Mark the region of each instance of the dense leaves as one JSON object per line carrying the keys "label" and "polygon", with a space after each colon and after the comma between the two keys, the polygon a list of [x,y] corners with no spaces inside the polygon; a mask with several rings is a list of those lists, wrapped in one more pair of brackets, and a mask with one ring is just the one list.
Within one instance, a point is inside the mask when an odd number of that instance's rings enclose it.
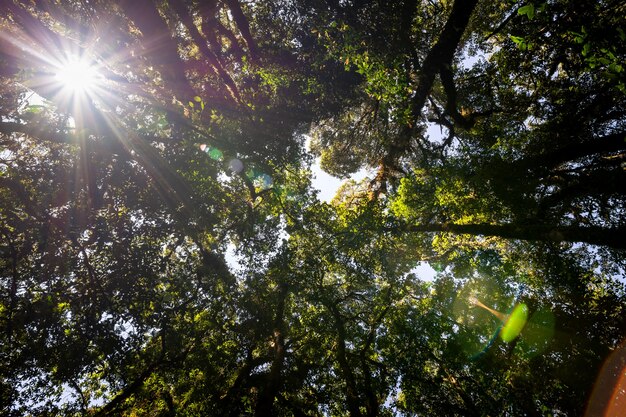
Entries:
{"label": "dense leaves", "polygon": [[[623,2],[399,1],[72,1],[1,2],[0,24],[0,409],[3,415],[183,416],[216,415],[420,415],[495,416],[584,415],[617,403],[624,391],[610,387],[617,397],[591,395],[605,359],[618,354],[626,329],[625,250],[626,46]],[[346,180],[331,203],[321,202],[311,184],[311,166],[317,156],[322,169],[341,178],[369,169],[367,178]],[[437,270],[434,278],[426,276],[425,264]],[[609,379],[625,371],[618,363]]]}

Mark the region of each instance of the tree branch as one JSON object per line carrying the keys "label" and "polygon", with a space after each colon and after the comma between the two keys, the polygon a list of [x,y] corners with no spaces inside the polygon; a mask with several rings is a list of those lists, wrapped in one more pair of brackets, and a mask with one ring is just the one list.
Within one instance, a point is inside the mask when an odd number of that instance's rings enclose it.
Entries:
{"label": "tree branch", "polygon": [[251,35],[249,23],[241,8],[240,3],[236,0],[224,0],[231,12],[231,14],[248,48],[252,60],[257,60],[259,56],[258,49],[256,43]]}
{"label": "tree branch", "polygon": [[337,339],[337,348],[336,355],[338,363],[346,384],[346,399],[349,412],[351,417],[362,417],[359,401],[355,375],[347,359],[346,344],[346,336],[345,325],[337,306],[332,303],[326,303],[326,306],[330,311],[334,319],[334,323]]}
{"label": "tree branch", "polygon": [[31,137],[56,143],[67,144],[76,144],[79,142],[68,133],[63,133],[51,131],[49,130],[49,126],[45,126],[33,123],[29,124],[25,124],[16,122],[0,122],[0,134],[9,135],[13,133],[21,133]]}
{"label": "tree branch", "polygon": [[169,1],[170,6],[180,18],[182,23],[188,31],[194,42],[205,57],[213,69],[215,73],[224,83],[231,96],[236,102],[240,102],[241,100],[238,89],[230,75],[226,72],[215,54],[209,49],[207,40],[203,38],[195,24],[185,5],[179,1]]}
{"label": "tree branch", "polygon": [[418,79],[417,88],[411,106],[411,113],[414,119],[418,118],[429,94],[432,88],[435,77],[445,65],[450,66],[456,50],[463,34],[469,22],[470,17],[479,0],[456,0],[454,4],[450,15],[436,43],[431,49],[422,64]]}
{"label": "tree branch", "polygon": [[191,99],[195,94],[185,75],[185,66],[178,53],[178,46],[172,37],[170,29],[160,15],[153,2],[149,0],[126,0],[119,3],[122,9],[143,34],[142,43],[145,52],[150,61],[159,69],[166,84],[173,93],[181,92],[183,97],[178,98],[185,101]]}
{"label": "tree branch", "polygon": [[408,225],[397,228],[386,228],[387,231],[396,232],[426,233],[431,232],[448,232],[456,234],[464,234],[476,236],[492,236],[501,238],[534,241],[565,242],[580,242],[611,247],[617,249],[626,249],[626,240],[622,238],[626,235],[626,227],[614,228],[605,228],[597,226],[556,226],[540,224],[490,224],[486,223],[470,224],[438,223],[440,224]]}
{"label": "tree branch", "polygon": [[274,322],[273,340],[274,344],[274,355],[266,383],[262,388],[258,398],[255,413],[256,416],[269,416],[273,415],[273,403],[278,394],[281,384],[281,374],[285,357],[285,330],[284,315],[286,298],[288,293],[288,285],[281,281],[279,288],[278,302]]}
{"label": "tree branch", "polygon": [[562,163],[576,160],[585,157],[598,154],[617,152],[626,150],[626,132],[619,132],[605,136],[594,138],[577,143],[555,149],[541,155],[535,155],[524,158],[514,164],[543,167],[554,167]]}
{"label": "tree branch", "polygon": [[446,106],[446,111],[450,116],[456,125],[461,128],[467,130],[471,129],[475,123],[475,117],[466,117],[458,111],[457,94],[456,86],[454,82],[453,75],[449,65],[443,65],[439,71],[441,82],[447,97]]}

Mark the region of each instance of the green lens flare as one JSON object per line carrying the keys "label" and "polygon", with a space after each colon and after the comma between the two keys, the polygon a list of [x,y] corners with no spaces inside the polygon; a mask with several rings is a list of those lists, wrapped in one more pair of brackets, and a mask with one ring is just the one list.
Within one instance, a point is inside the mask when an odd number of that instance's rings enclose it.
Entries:
{"label": "green lens flare", "polygon": [[528,307],[523,303],[516,306],[508,318],[505,324],[500,333],[502,340],[508,343],[514,340],[521,332],[525,325],[527,321],[528,315]]}
{"label": "green lens flare", "polygon": [[199,147],[201,151],[206,153],[210,158],[216,161],[222,161],[223,159],[223,152],[220,150],[216,148],[210,146],[206,144],[200,144]]}
{"label": "green lens flare", "polygon": [[218,161],[222,161],[223,157],[223,152],[216,148],[209,148],[211,149],[207,152],[209,157],[214,160]]}

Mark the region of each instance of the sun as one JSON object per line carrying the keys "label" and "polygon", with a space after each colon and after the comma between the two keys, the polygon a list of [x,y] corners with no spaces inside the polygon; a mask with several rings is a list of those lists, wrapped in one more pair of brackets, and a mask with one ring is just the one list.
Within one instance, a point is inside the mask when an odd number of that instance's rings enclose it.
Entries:
{"label": "sun", "polygon": [[88,93],[93,91],[98,85],[99,79],[99,75],[95,67],[88,60],[77,58],[70,58],[59,64],[55,76],[55,77],[64,89],[73,93]]}

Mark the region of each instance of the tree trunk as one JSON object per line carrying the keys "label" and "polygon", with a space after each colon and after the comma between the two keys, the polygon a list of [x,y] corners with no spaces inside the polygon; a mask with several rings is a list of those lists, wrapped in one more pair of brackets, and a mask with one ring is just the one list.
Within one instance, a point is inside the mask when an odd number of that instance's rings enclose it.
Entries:
{"label": "tree trunk", "polygon": [[281,384],[281,373],[283,366],[285,355],[284,318],[284,312],[286,299],[288,292],[287,284],[281,283],[279,290],[279,297],[275,319],[273,336],[274,348],[274,356],[266,383],[262,388],[257,401],[255,413],[256,417],[273,416],[273,406],[274,400],[278,394]]}
{"label": "tree trunk", "polygon": [[194,92],[185,75],[185,65],[178,54],[178,46],[172,37],[171,31],[159,13],[153,2],[149,0],[129,0],[121,2],[121,7],[125,13],[141,31],[143,48],[150,61],[156,66],[161,74],[166,85],[171,91],[182,95],[178,97],[184,101],[192,99]]}
{"label": "tree trunk", "polygon": [[349,412],[351,417],[361,417],[360,404],[358,396],[358,391],[356,385],[356,379],[349,363],[348,363],[346,351],[346,335],[344,323],[339,311],[335,305],[331,304],[326,307],[328,307],[334,318],[335,329],[337,333],[337,360],[346,384],[346,400]]}
{"label": "tree trunk", "polygon": [[251,34],[248,20],[244,14],[238,1],[236,0],[224,0],[230,10],[233,18],[242,36],[245,41],[247,46],[250,53],[250,57],[254,60],[258,59],[258,55],[259,57],[257,46]]}
{"label": "tree trunk", "polygon": [[219,77],[226,86],[229,91],[230,95],[235,102],[239,102],[240,98],[238,90],[232,78],[225,70],[215,53],[209,49],[207,40],[203,38],[195,24],[192,17],[184,4],[177,1],[170,1],[170,5],[179,17],[182,23],[187,29],[194,42],[213,69],[215,74]]}
{"label": "tree trunk", "polygon": [[433,83],[436,76],[445,65],[450,65],[461,38],[469,22],[472,13],[478,2],[477,0],[456,0],[454,4],[450,15],[436,43],[431,49],[421,65],[421,69],[418,78],[418,86],[412,104],[412,115],[415,119],[420,115],[421,111],[432,88]]}

